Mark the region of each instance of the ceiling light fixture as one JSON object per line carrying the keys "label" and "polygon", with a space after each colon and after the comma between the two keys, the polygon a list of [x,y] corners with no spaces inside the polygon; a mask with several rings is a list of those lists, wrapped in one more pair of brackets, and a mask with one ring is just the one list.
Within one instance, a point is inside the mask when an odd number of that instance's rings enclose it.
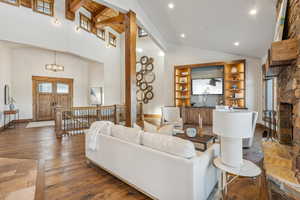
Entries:
{"label": "ceiling light fixture", "polygon": [[235,46],[239,46],[239,42],[235,42],[234,44]]}
{"label": "ceiling light fixture", "polygon": [[56,25],[61,25],[61,23],[58,18],[54,18],[53,20],[53,24]]}
{"label": "ceiling light fixture", "polygon": [[175,5],[173,3],[169,3],[168,6],[170,9],[174,9]]}
{"label": "ceiling light fixture", "polygon": [[79,26],[75,26],[75,32],[79,33],[80,31],[80,27]]}
{"label": "ceiling light fixture", "polygon": [[180,36],[181,38],[185,38],[186,36],[183,32]]}
{"label": "ceiling light fixture", "polygon": [[54,64],[47,64],[45,65],[45,69],[49,71],[56,72],[64,71],[64,66],[60,65],[57,64],[56,59],[57,61],[56,56],[57,58],[56,54],[56,50],[54,53],[55,55]]}
{"label": "ceiling light fixture", "polygon": [[257,13],[257,9],[253,8],[255,9],[251,9],[249,12],[250,15],[256,15]]}
{"label": "ceiling light fixture", "polygon": [[135,50],[139,53],[142,53],[143,51],[143,49],[142,48],[138,48]]}

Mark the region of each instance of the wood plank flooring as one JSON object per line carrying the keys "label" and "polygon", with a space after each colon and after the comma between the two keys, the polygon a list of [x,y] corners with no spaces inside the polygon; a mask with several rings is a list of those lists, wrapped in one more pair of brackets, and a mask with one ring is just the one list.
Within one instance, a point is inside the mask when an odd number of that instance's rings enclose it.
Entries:
{"label": "wood plank flooring", "polygon": [[[10,129],[0,133],[0,157],[26,159],[43,160],[45,173],[45,199],[50,200],[121,200],[141,200],[149,198],[99,168],[88,166],[85,161],[84,142],[84,135],[80,135],[56,139],[53,127],[33,128],[25,129],[25,124],[21,124],[15,129]],[[229,188],[229,199],[240,200],[248,200],[260,199],[258,190],[253,181],[244,179],[234,182]],[[252,159],[256,159],[259,163],[262,157],[259,151],[259,147],[255,146],[258,150],[245,152],[245,155]]]}
{"label": "wood plank flooring", "polygon": [[149,198],[122,182],[112,176],[106,172],[97,168],[87,166],[85,161],[84,142],[84,136],[80,135],[69,137],[65,137],[61,139],[56,139],[53,127],[33,128],[25,129],[25,124],[21,124],[15,129],[10,129],[0,133],[0,157],[7,158],[29,159],[38,160],[44,160],[45,180],[45,199],[48,200],[103,200],[143,200]]}

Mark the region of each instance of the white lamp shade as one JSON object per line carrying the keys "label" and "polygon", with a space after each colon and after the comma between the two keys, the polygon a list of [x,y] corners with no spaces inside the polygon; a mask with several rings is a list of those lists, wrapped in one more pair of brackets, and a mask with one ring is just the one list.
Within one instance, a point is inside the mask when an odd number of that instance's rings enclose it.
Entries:
{"label": "white lamp shade", "polygon": [[253,120],[253,112],[248,111],[244,111],[222,110],[214,110],[213,113],[213,133],[223,137],[238,138],[249,138],[253,137],[253,126],[252,128]]}

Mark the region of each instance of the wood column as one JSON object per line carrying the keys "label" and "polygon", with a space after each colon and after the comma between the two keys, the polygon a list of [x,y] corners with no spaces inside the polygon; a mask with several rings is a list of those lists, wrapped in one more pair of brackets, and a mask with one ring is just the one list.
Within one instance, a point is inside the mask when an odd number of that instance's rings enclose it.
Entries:
{"label": "wood column", "polygon": [[137,30],[136,15],[133,11],[129,11],[126,15],[125,20],[125,95],[126,117],[126,126],[129,127],[133,125],[136,121],[137,111],[136,88],[136,46]]}

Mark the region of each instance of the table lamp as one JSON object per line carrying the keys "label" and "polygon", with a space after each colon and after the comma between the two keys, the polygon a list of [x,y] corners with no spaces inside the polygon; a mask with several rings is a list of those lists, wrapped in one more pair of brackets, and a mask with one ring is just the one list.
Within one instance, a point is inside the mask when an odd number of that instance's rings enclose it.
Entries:
{"label": "table lamp", "polygon": [[226,110],[222,109],[223,110],[213,110],[213,132],[221,137],[221,159],[222,163],[228,166],[236,168],[240,168],[243,164],[243,160],[242,139],[245,138],[249,138],[253,137],[257,118],[257,112],[245,111],[230,110]]}

